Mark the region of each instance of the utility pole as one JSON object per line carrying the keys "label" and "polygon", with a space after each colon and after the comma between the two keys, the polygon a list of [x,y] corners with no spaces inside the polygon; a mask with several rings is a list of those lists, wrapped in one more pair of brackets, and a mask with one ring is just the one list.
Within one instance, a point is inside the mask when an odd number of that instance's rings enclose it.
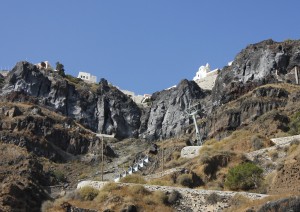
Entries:
{"label": "utility pole", "polygon": [[196,119],[196,113],[197,115],[200,110],[199,107],[200,107],[200,103],[197,104],[192,106],[190,106],[190,107],[186,109],[186,113],[190,116],[192,116],[195,128],[196,134],[197,143],[200,147],[202,144],[202,138],[201,138],[199,130]]}
{"label": "utility pole", "polygon": [[109,135],[105,134],[95,133],[96,136],[101,139],[101,179],[103,182],[104,170],[104,137],[109,138],[114,138],[114,135]]}
{"label": "utility pole", "polygon": [[162,169],[161,176],[163,176],[164,168],[164,148],[162,148]]}
{"label": "utility pole", "polygon": [[102,142],[101,147],[102,145],[101,150],[101,181],[103,181],[104,167],[104,139],[102,135],[101,140],[102,141],[101,144]]}
{"label": "utility pole", "polygon": [[295,69],[295,77],[296,83],[298,86],[299,82],[299,77],[298,68],[296,65],[294,69]]}

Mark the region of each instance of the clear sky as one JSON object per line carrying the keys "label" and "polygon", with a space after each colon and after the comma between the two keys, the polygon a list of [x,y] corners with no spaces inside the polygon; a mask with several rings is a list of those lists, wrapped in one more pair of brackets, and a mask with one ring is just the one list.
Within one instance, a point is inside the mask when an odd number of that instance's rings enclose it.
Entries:
{"label": "clear sky", "polygon": [[234,59],[237,53],[250,44],[271,38],[276,41],[282,41],[286,39],[300,39],[300,19],[299,12],[300,0],[251,0],[246,1],[240,0],[107,0],[77,0],[73,1],[61,0],[2,0],[0,4],[0,69],[11,68],[19,61],[24,60],[35,63],[47,60],[54,66],[57,61],[61,62],[65,67],[66,73],[75,76],[81,71],[90,72],[99,78],[105,78],[113,84],[121,88],[133,91],[137,94],[152,93],[174,85],[184,78],[191,80],[200,66],[209,63],[212,69],[221,68]]}

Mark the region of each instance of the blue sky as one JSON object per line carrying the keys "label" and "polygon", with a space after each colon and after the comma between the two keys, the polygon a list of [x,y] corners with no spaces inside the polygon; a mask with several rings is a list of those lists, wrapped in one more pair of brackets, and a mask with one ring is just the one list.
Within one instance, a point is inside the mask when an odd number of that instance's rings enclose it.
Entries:
{"label": "blue sky", "polygon": [[254,0],[250,1],[232,0],[212,0],[208,1],[194,0],[105,0],[79,0],[75,1],[57,0],[46,1],[42,0],[3,0],[0,4],[1,48],[0,55],[0,68],[12,68],[18,61],[25,60],[34,63],[47,60],[53,65],[58,61],[64,64],[66,73],[75,76],[81,71],[90,72],[99,78],[105,78],[110,82],[123,89],[131,90],[138,94],[152,93],[177,84],[182,79],[192,79],[199,67],[208,63],[214,68],[221,68],[234,58],[247,45],[271,38],[276,41],[282,41],[286,39],[300,39],[299,15],[300,1],[296,0],[281,1],[277,0]]}

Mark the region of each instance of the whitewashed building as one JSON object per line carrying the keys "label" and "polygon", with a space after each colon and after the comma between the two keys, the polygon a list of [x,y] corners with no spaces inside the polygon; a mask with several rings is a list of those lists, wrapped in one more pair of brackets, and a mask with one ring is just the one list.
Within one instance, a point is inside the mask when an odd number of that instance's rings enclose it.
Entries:
{"label": "whitewashed building", "polygon": [[193,79],[199,86],[200,87],[204,89],[212,90],[213,87],[215,83],[215,81],[217,77],[219,69],[210,70],[210,66],[208,63],[204,66],[200,66],[197,72],[196,73],[195,77]]}
{"label": "whitewashed building", "polygon": [[97,81],[97,77],[93,75],[89,74],[91,73],[83,72],[79,72],[77,79],[78,78],[79,78],[89,83],[96,83]]}

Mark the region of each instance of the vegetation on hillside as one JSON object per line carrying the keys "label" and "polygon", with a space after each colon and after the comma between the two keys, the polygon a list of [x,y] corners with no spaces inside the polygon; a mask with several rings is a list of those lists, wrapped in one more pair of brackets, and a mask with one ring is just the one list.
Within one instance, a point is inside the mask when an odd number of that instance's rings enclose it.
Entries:
{"label": "vegetation on hillside", "polygon": [[169,212],[173,211],[171,205],[175,203],[179,197],[179,193],[173,192],[169,194],[159,191],[152,192],[148,190],[141,185],[125,186],[120,186],[114,183],[110,183],[105,185],[102,189],[98,190],[90,187],[84,187],[66,196],[56,200],[54,202],[48,201],[43,204],[43,210],[46,211],[53,212],[64,211],[61,206],[63,202],[68,202],[72,205],[76,205],[76,207],[95,210],[100,211],[108,210],[115,211],[120,211],[129,207],[129,206],[134,207],[139,211],[162,211]]}
{"label": "vegetation on hillside", "polygon": [[262,178],[263,170],[254,164],[252,163],[247,162],[247,163],[240,164],[230,169],[229,169],[228,173],[226,177],[225,185],[229,188],[233,190],[247,190],[257,188],[260,184],[262,180]]}

